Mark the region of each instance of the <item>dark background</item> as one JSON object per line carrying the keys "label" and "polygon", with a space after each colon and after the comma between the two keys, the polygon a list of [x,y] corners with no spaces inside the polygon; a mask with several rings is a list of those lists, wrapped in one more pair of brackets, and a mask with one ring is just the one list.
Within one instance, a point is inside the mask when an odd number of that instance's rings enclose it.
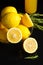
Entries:
{"label": "dark background", "polygon": [[[43,48],[42,50],[43,46],[42,48],[43,44],[43,31],[37,30],[39,29],[34,29],[33,32],[32,37],[35,37],[37,40],[39,45],[38,52],[37,52],[39,56],[39,58],[35,60],[26,60],[22,59],[25,57],[25,53],[24,55],[25,52],[20,53],[22,54],[22,57],[18,57],[20,56],[18,52],[20,49],[21,46],[21,50],[22,49],[21,45],[19,48],[19,46],[18,44],[16,49],[16,45],[8,44],[4,44],[0,43],[0,60],[3,60],[14,61],[15,63],[22,64],[20,63],[24,64],[22,63],[26,64],[30,64],[34,63],[34,65],[37,64],[41,65],[40,64],[42,65],[42,61],[43,55],[42,56],[43,52]],[[18,12],[25,12],[24,7],[24,0],[4,0],[2,1],[0,0],[0,12],[1,14],[1,10],[5,7],[11,5],[11,6],[15,6],[17,8]],[[39,13],[43,13],[43,0],[38,0],[38,4],[37,11]],[[14,51],[14,49],[15,49],[15,50]],[[22,51],[20,51],[20,52],[21,52]]]}
{"label": "dark background", "polygon": [[[16,7],[18,11],[24,12],[24,1],[26,0],[0,0],[0,11],[6,6],[7,6],[11,5]],[[37,12],[42,13],[43,13],[43,0],[38,0],[38,5]]]}

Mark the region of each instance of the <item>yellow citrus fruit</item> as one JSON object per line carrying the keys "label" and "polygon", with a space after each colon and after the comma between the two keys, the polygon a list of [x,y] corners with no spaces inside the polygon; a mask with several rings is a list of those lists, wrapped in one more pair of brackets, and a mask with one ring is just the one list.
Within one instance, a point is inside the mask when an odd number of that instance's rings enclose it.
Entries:
{"label": "yellow citrus fruit", "polygon": [[38,48],[38,44],[35,38],[29,37],[31,38],[27,38],[23,43],[23,47],[26,52],[31,54],[35,52],[36,52],[37,48]]}
{"label": "yellow citrus fruit", "polygon": [[30,17],[27,13],[25,13],[22,18],[21,20],[22,24],[28,27],[33,27],[33,23]]}
{"label": "yellow citrus fruit", "polygon": [[15,7],[11,6],[6,6],[8,7],[3,8],[1,12],[1,16],[3,16],[8,13],[12,12],[17,13],[17,11]]}
{"label": "yellow citrus fruit", "polygon": [[8,41],[14,44],[19,43],[21,41],[22,37],[22,33],[21,33],[20,29],[16,28],[12,28],[10,29],[9,29],[7,33],[7,37]]}
{"label": "yellow citrus fruit", "polygon": [[18,26],[20,22],[21,18],[19,15],[12,12],[13,13],[9,13],[7,14],[3,17],[2,18],[1,20],[3,25],[7,27],[8,28],[10,28]]}
{"label": "yellow citrus fruit", "polygon": [[0,24],[0,42],[7,43],[8,43],[7,38],[7,33],[8,29],[1,23]]}
{"label": "yellow citrus fruit", "polygon": [[22,12],[21,14],[20,12],[19,15],[22,19],[23,15]]}
{"label": "yellow citrus fruit", "polygon": [[22,38],[23,40],[27,38],[31,35],[30,31],[26,26],[19,24],[21,25],[16,26],[21,30],[22,34]]}

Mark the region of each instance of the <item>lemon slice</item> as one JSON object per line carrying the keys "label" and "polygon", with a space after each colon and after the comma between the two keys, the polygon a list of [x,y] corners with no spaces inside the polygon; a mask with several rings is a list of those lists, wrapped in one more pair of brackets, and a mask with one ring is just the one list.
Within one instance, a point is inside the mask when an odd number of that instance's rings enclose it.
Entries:
{"label": "lemon slice", "polygon": [[8,41],[15,44],[16,43],[20,42],[22,38],[22,34],[20,30],[21,29],[16,28],[12,28],[10,29],[9,29],[7,33],[7,37]]}
{"label": "lemon slice", "polygon": [[23,46],[24,50],[28,53],[32,54],[32,53],[36,52],[37,48],[38,48],[38,44],[35,38],[29,37],[31,38],[28,38],[24,41]]}
{"label": "lemon slice", "polygon": [[33,27],[34,25],[30,17],[27,13],[25,13],[22,18],[21,21],[21,23],[27,27]]}

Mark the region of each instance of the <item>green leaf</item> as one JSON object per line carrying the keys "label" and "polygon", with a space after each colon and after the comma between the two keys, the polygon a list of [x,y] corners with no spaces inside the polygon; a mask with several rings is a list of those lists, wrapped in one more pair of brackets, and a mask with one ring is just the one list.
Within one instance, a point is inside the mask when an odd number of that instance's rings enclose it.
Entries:
{"label": "green leaf", "polygon": [[34,28],[38,28],[38,29],[43,31],[43,14],[36,13],[34,14],[30,14],[30,16],[33,22],[34,26]]}
{"label": "green leaf", "polygon": [[40,17],[41,16],[42,18],[43,14],[35,13],[36,14],[32,14],[29,16],[33,16],[36,17],[34,16]]}
{"label": "green leaf", "polygon": [[38,55],[33,56],[26,57],[23,59],[37,59],[38,57]]}
{"label": "green leaf", "polygon": [[38,28],[38,29],[43,31],[43,26],[39,25],[34,23],[35,27]]}

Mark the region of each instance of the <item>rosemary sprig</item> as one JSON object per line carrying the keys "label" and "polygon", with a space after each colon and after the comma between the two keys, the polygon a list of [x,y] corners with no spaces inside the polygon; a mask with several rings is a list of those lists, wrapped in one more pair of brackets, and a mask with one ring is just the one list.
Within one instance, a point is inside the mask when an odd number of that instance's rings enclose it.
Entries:
{"label": "rosemary sprig", "polygon": [[43,26],[36,24],[34,24],[37,29],[38,27],[38,29],[43,31]]}
{"label": "rosemary sprig", "polygon": [[34,28],[38,28],[38,29],[43,31],[43,14],[35,13],[37,14],[31,14],[30,16],[34,24]]}
{"label": "rosemary sprig", "polygon": [[38,55],[33,56],[26,57],[23,59],[37,59],[38,57]]}
{"label": "rosemary sprig", "polygon": [[32,18],[33,23],[36,23],[43,24],[43,19],[35,18],[32,17],[31,20]]}
{"label": "rosemary sprig", "polygon": [[36,14],[32,14],[29,16],[39,17],[43,17],[43,14],[35,13]]}

